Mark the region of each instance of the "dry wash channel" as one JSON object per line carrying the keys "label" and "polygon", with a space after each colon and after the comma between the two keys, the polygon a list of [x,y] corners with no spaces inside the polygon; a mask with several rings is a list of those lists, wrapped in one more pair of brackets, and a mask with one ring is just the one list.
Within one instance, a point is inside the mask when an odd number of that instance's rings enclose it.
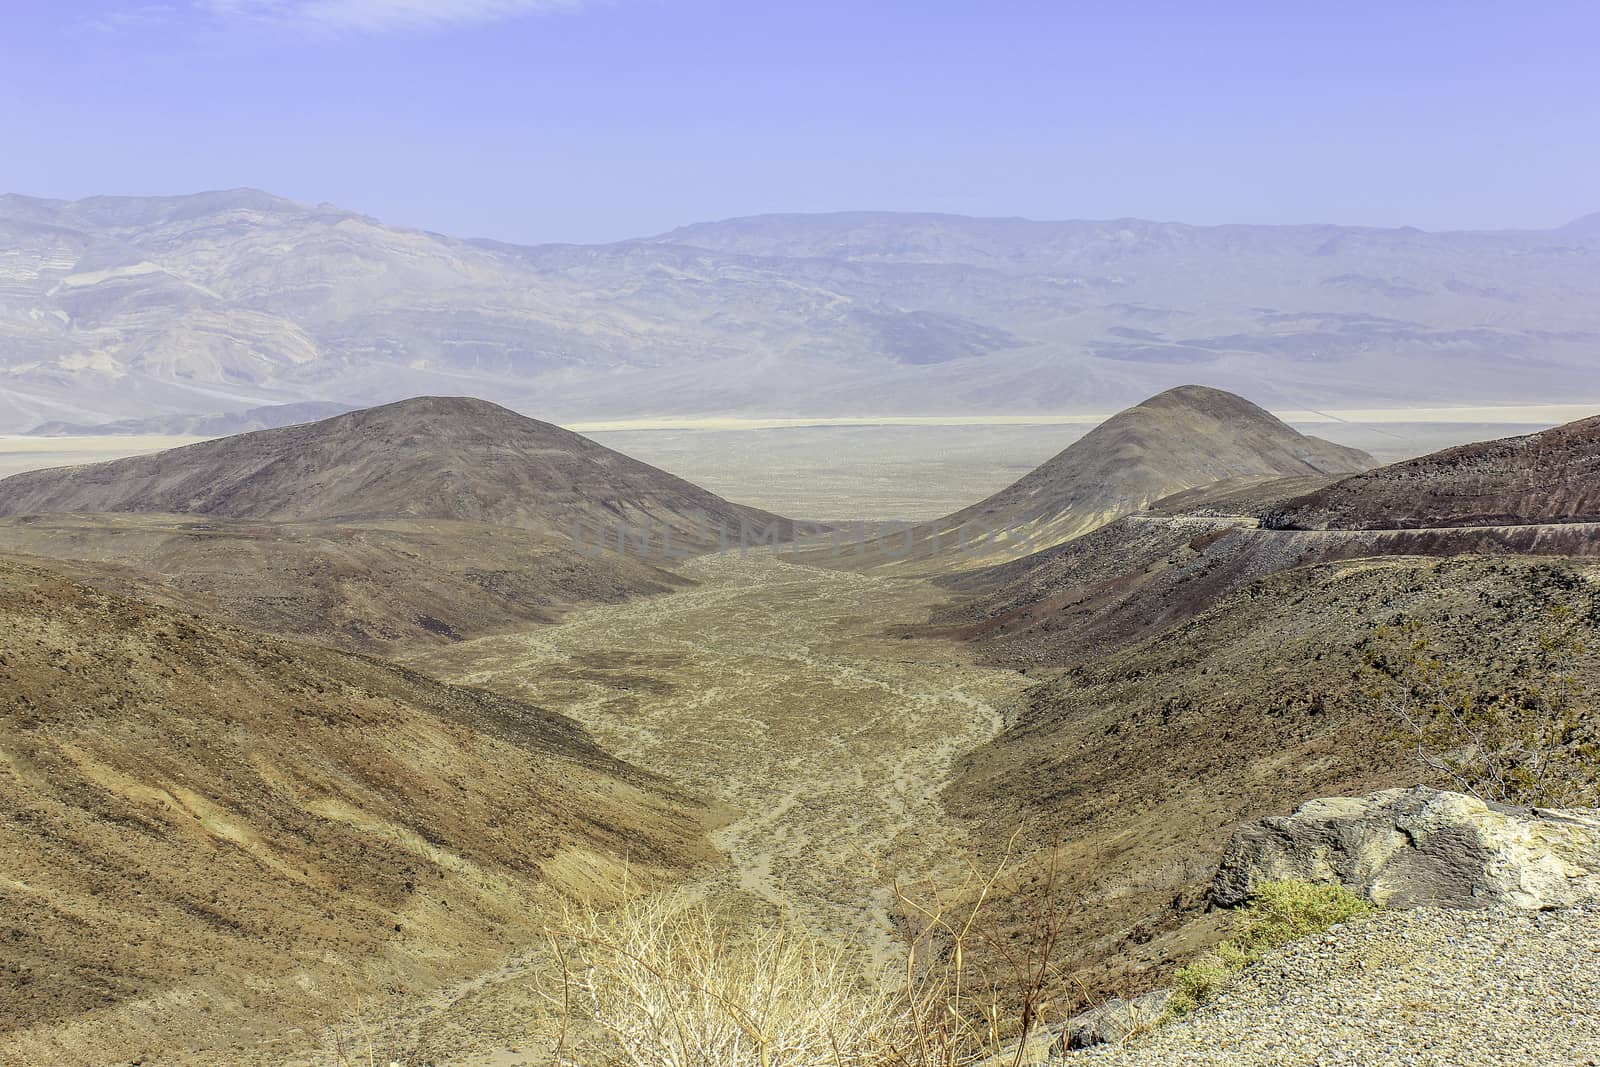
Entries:
{"label": "dry wash channel", "polygon": [[812,928],[861,941],[878,956],[895,952],[885,877],[891,870],[912,879],[938,875],[967,856],[963,831],[948,819],[938,797],[953,757],[998,732],[1002,706],[1026,684],[1017,672],[974,666],[963,649],[947,642],[890,637],[890,625],[922,619],[941,595],[921,583],[802,567],[756,553],[702,558],[683,569],[697,587],[643,601],[576,612],[559,625],[523,634],[469,642],[432,655],[421,665],[445,677],[523,696],[578,718],[609,748],[727,805],[731,821],[713,835],[729,862],[706,880],[707,892],[769,901]]}

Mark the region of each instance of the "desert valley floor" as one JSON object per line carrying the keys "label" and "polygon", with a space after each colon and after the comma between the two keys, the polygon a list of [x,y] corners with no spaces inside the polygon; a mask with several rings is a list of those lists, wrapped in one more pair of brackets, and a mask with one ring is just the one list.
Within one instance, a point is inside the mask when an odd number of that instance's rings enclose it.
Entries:
{"label": "desert valley floor", "polygon": [[[682,568],[699,586],[622,606],[575,611],[559,624],[529,633],[467,642],[411,662],[450,681],[479,685],[567,711],[625,759],[674,778],[726,806],[727,814],[710,836],[725,858],[688,888],[741,911],[773,905],[808,928],[863,947],[881,965],[902,954],[890,922],[893,878],[917,890],[931,882],[958,883],[970,854],[961,827],[947,816],[938,796],[954,757],[997,733],[1006,706],[1029,682],[1016,671],[976,666],[952,641],[890,637],[888,630],[923,619],[940,597],[924,583],[794,566],[763,550],[698,559]],[[505,1063],[538,1062],[539,1042],[505,1020],[530,1019],[544,1008],[531,983],[546,968],[543,960],[472,983],[431,1010],[398,1020],[419,1052],[448,1062],[465,1052],[502,1055]]]}

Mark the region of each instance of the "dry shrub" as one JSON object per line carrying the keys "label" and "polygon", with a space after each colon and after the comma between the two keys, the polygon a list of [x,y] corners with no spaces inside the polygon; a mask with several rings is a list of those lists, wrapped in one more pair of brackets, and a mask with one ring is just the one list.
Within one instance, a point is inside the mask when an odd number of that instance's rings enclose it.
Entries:
{"label": "dry shrub", "polygon": [[664,895],[638,899],[607,912],[587,911],[577,914],[564,931],[552,932],[552,950],[561,961],[563,1014],[578,1025],[560,1062],[593,1067],[875,1067],[885,1046],[900,1038],[905,1019],[896,994],[869,981],[846,950],[781,925],[763,931],[751,929],[710,906]]}
{"label": "dry shrub", "polygon": [[1051,1009],[1050,991],[1063,983],[1053,966],[1069,907],[1058,865],[1059,849],[1050,849],[1048,864],[1032,878],[1042,883],[1033,897],[1038,910],[1028,918],[1026,932],[997,930],[985,920],[997,890],[1017,874],[1010,861],[1023,828],[1013,832],[998,863],[987,875],[970,866],[965,878],[949,888],[935,883],[915,891],[896,881],[893,888],[901,910],[901,924],[909,939],[902,984],[902,1003],[911,1020],[909,1044],[897,1050],[894,1067],[954,1067],[979,1062],[998,1067],[1024,1061],[1028,1039],[1042,1027]]}
{"label": "dry shrub", "polygon": [[1417,619],[1405,618],[1377,629],[1364,657],[1372,691],[1400,727],[1395,737],[1408,741],[1418,762],[1451,787],[1487,801],[1546,806],[1591,802],[1600,790],[1600,749],[1593,723],[1597,695],[1584,670],[1591,651],[1584,639],[1597,622],[1557,603],[1526,648],[1503,648],[1498,635],[1489,635],[1497,644],[1452,666],[1437,647],[1437,638]]}
{"label": "dry shrub", "polygon": [[[1024,1041],[1043,1021],[1058,921],[1024,953],[983,929],[983,911],[1008,869],[1010,849],[992,874],[927,894],[894,884],[908,945],[903,966],[876,974],[856,952],[787,922],[751,923],[706,903],[663,894],[641,897],[607,910],[576,910],[548,934],[557,977],[545,990],[564,1021],[558,1063],[580,1067],[955,1067],[1022,1063]],[[981,944],[1001,971],[974,967],[974,950]]]}

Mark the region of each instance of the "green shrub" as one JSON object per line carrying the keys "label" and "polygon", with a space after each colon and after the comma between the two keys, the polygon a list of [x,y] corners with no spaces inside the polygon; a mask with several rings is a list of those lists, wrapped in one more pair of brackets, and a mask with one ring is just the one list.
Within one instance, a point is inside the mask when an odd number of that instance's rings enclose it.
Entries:
{"label": "green shrub", "polygon": [[1219,945],[1216,951],[1177,971],[1168,1012],[1173,1017],[1184,1015],[1218,995],[1236,973],[1254,964],[1273,949],[1372,913],[1375,907],[1342,886],[1284,881],[1265,883],[1257,888],[1242,914],[1235,936]]}
{"label": "green shrub", "polygon": [[1341,885],[1283,881],[1262,884],[1254,893],[1240,924],[1236,943],[1250,963],[1257,961],[1265,952],[1293,941],[1320,933],[1332,927],[1372,913],[1376,907]]}
{"label": "green shrub", "polygon": [[1217,954],[1209,954],[1196,962],[1178,970],[1174,976],[1173,994],[1168,1007],[1168,1013],[1174,1017],[1187,1014],[1202,1004],[1212,999],[1223,987],[1232,973],[1228,964]]}

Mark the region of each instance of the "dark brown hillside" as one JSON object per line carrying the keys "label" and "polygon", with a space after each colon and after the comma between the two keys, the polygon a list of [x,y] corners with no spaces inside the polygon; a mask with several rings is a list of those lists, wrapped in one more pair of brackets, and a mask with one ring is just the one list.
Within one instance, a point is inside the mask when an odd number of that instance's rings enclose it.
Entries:
{"label": "dark brown hillside", "polygon": [[1289,501],[1267,521],[1275,527],[1310,529],[1381,529],[1511,525],[1600,521],[1600,416],[1530,435],[1462,446],[1370,471]]}
{"label": "dark brown hillside", "polygon": [[950,515],[916,527],[909,536],[892,535],[861,553],[850,547],[841,554],[847,565],[858,557],[870,564],[933,559],[941,570],[957,570],[1001,558],[1016,558],[1081,536],[1170,495],[1230,478],[1312,478],[1365,470],[1374,463],[1367,454],[1299,433],[1260,407],[1234,394],[1199,386],[1184,386],[1158,395],[1111,418],[1018,481],[986,499]]}
{"label": "dark brown hillside", "polygon": [[1546,557],[1600,557],[1600,524],[1581,524],[1417,530],[1291,531],[1259,529],[1249,516],[1212,515],[1202,506],[1192,513],[1133,515],[1059,547],[1006,564],[940,581],[963,597],[934,620],[941,631],[981,642],[989,661],[1020,667],[1052,667],[1075,664],[1153,636],[1198,615],[1247,584],[1295,567],[1364,557],[1401,556],[1445,558],[1468,554]]}
{"label": "dark brown hillside", "polygon": [[[1358,559],[1286,571],[1240,589],[1203,614],[1156,637],[1086,662],[1027,692],[1024,706],[998,739],[969,755],[947,795],[950,805],[976,824],[975,840],[1003,843],[1019,823],[1040,850],[1032,862],[1043,871],[1053,848],[1071,889],[1084,895],[1068,912],[1066,970],[1080,967],[1090,996],[1152,986],[1169,975],[1174,962],[1218,939],[1217,919],[1202,912],[1203,897],[1221,847],[1239,822],[1288,810],[1308,799],[1413,784],[1428,777],[1370,693],[1361,668],[1376,627],[1405,617],[1421,621],[1444,661],[1487,692],[1534,685],[1527,668],[1558,606],[1572,610],[1590,649],[1600,646],[1600,563],[1470,556],[1447,560],[1406,558]],[[1023,876],[1018,894],[998,904],[1021,936],[1037,928],[1039,882]],[[1589,702],[1600,689],[1600,662],[1591,654],[1581,667],[1576,691]]]}
{"label": "dark brown hillside", "polygon": [[0,1062],[14,1064],[285,1062],[293,1047],[319,1041],[325,1026],[488,967],[537,937],[544,910],[566,892],[613,893],[628,869],[636,886],[667,878],[705,857],[696,804],[662,781],[607,755],[567,718],[478,690],[448,686],[376,660],[278,640],[84,588],[45,571],[0,562],[0,939]]}
{"label": "dark brown hillside", "polygon": [[785,519],[728,502],[706,490],[553,425],[527,418],[498,405],[464,397],[421,397],[301,425],[240,435],[155,454],[80,467],[31,472],[0,481],[0,515],[130,512],[191,514],[274,520],[432,519],[474,522],[567,534],[575,525],[612,527],[626,522],[662,524],[687,533],[708,524],[787,536],[793,529]]}

